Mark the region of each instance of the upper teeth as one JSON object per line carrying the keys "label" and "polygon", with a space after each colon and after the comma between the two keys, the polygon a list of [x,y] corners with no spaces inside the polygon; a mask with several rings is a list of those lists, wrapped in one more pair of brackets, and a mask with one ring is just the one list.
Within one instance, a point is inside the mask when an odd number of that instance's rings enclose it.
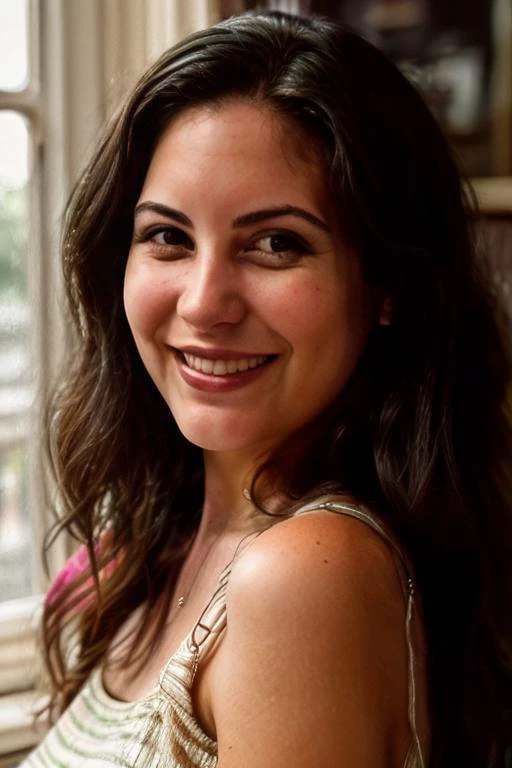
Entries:
{"label": "upper teeth", "polygon": [[187,353],[183,353],[187,366],[201,372],[220,376],[234,373],[247,371],[248,369],[257,367],[267,360],[267,356],[261,356],[246,358],[238,360],[215,360],[198,357]]}

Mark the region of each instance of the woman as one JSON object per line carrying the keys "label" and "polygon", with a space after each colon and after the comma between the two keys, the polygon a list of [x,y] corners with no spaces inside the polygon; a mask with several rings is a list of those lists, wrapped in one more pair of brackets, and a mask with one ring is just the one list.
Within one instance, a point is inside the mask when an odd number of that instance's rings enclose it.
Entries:
{"label": "woman", "polygon": [[[352,33],[323,21],[272,13],[238,17],[196,34],[169,51],[144,75],[113,122],[70,202],[64,238],[64,273],[78,344],[51,413],[51,449],[65,516],[61,524],[87,546],[47,597],[43,634],[59,722],[25,765],[223,766],[230,767],[498,766],[503,746],[502,716],[511,658],[510,428],[504,399],[511,368],[467,218],[469,204],[447,144],[416,91],[380,53]],[[71,652],[62,649],[71,632],[76,642]]]}

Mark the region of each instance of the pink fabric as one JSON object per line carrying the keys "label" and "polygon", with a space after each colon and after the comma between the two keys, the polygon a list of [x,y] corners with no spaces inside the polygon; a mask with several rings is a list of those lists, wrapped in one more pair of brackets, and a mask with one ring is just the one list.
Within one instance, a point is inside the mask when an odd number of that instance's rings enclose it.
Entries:
{"label": "pink fabric", "polygon": [[[88,570],[90,563],[89,555],[85,545],[81,545],[77,551],[71,556],[51,584],[46,596],[46,603],[49,605],[56,601],[65,588],[78,577]],[[99,575],[101,581],[110,577],[118,564],[118,560],[114,558],[100,571]],[[96,553],[99,557],[100,552],[108,547],[111,537],[110,532],[106,531],[102,536],[96,547]],[[92,575],[83,583],[73,595],[73,598],[89,589],[93,583]],[[75,610],[80,610],[87,602],[87,598],[76,605]]]}

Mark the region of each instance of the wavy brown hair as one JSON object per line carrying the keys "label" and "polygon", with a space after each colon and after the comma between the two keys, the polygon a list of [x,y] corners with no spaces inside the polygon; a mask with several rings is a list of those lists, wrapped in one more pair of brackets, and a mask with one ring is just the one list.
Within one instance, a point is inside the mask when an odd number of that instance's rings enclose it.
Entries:
{"label": "wavy brown hair", "polygon": [[[361,255],[368,282],[394,299],[392,326],[373,328],[357,370],[330,409],[279,448],[253,481],[253,498],[264,507],[265,489],[281,487],[293,501],[313,497],[325,490],[348,493],[380,512],[404,543],[415,566],[424,605],[429,654],[432,739],[431,768],[496,766],[504,740],[502,724],[512,665],[512,614],[511,427],[505,395],[512,366],[500,326],[500,309],[491,291],[470,219],[471,203],[443,134],[415,89],[383,55],[352,32],[326,21],[269,13],[236,17],[194,35],[170,50],[141,78],[112,122],[68,204],[63,241],[63,265],[70,317],[76,338],[63,382],[50,405],[48,427],[50,454],[59,492],[59,521],[51,539],[64,528],[87,546],[91,565],[46,606],[42,630],[55,700],[65,707],[109,648],[118,629],[138,606],[143,610],[142,628],[153,618],[155,630],[148,639],[141,630],[131,645],[142,665],[165,621],[173,586],[200,517],[203,489],[202,453],[184,439],[138,357],[123,309],[123,274],[132,236],[133,212],[155,143],[173,118],[188,108],[242,98],[282,113],[322,147],[342,228]],[[63,649],[64,629],[73,626],[77,649],[73,662]],[[99,574],[115,558],[118,565],[108,579]],[[100,545],[106,530],[109,544]]]}

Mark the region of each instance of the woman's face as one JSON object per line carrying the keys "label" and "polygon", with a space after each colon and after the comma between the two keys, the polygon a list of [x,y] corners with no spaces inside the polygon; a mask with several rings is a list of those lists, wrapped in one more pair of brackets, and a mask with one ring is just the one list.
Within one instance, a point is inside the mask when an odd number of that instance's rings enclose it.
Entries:
{"label": "woman's face", "polygon": [[250,450],[260,454],[317,416],[331,403],[350,377],[364,348],[373,313],[370,292],[363,279],[359,256],[344,243],[329,196],[323,165],[312,140],[287,121],[263,107],[237,102],[222,106],[190,110],[181,115],[164,132],[154,152],[135,212],[134,235],[126,269],[124,295],[126,314],[141,358],[187,440],[210,451]]}

